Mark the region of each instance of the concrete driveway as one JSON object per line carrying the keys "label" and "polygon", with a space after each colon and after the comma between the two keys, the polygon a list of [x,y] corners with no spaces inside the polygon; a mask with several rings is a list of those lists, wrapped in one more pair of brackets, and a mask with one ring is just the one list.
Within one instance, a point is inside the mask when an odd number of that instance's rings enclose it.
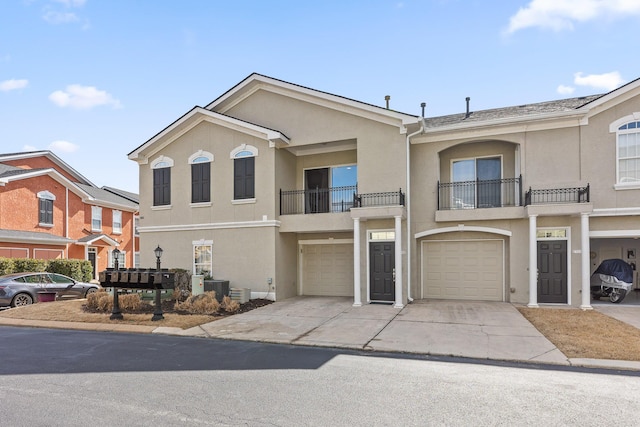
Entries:
{"label": "concrete driveway", "polygon": [[184,335],[305,345],[466,357],[500,360],[543,362],[569,365],[566,357],[525,319],[512,304],[492,302],[436,301],[417,301],[399,310],[390,305],[366,304],[361,307],[353,307],[351,297],[293,297],[249,312],[219,320],[184,331]]}

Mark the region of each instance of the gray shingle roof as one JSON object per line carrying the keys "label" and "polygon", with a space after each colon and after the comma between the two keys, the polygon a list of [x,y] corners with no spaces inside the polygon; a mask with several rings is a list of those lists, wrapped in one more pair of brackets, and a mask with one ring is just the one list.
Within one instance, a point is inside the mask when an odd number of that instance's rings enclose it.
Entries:
{"label": "gray shingle roof", "polygon": [[133,209],[137,209],[138,204],[128,199],[103,189],[95,187],[88,185],[78,183],[77,186],[94,198],[99,201],[116,204],[129,207]]}
{"label": "gray shingle roof", "polygon": [[442,127],[466,123],[474,123],[479,124],[500,119],[523,118],[550,113],[575,110],[604,95],[593,95],[582,97],[574,98],[508,107],[476,111],[472,111],[468,116],[464,113],[437,117],[425,118],[425,125],[427,129],[435,129]]}
{"label": "gray shingle roof", "polygon": [[14,230],[6,229],[0,229],[0,241],[14,241],[16,240],[21,241],[44,242],[63,245],[73,242],[74,240],[59,236],[50,233]]}
{"label": "gray shingle roof", "polygon": [[103,186],[102,189],[104,190],[125,198],[137,204],[139,203],[139,196],[138,194],[115,188],[106,186]]}

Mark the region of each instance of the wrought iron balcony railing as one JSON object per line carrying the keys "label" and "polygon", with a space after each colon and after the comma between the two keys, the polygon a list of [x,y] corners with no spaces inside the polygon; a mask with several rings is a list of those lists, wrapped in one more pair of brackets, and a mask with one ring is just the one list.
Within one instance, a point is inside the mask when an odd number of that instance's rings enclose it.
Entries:
{"label": "wrought iron balcony railing", "polygon": [[343,187],[321,188],[306,190],[292,190],[286,191],[280,190],[280,215],[347,212],[356,207],[388,206],[405,205],[405,195],[401,189],[396,192],[386,192],[357,194],[357,186],[345,186]]}
{"label": "wrought iron balcony railing", "polygon": [[590,203],[590,183],[585,187],[562,188],[554,189],[540,189],[534,190],[530,187],[525,196],[525,206],[536,204],[556,204],[579,203]]}
{"label": "wrought iron balcony railing", "polygon": [[518,206],[522,206],[521,186],[522,176],[515,178],[511,178],[491,180],[480,180],[446,183],[438,182],[438,210],[474,209],[481,208],[488,208]]}

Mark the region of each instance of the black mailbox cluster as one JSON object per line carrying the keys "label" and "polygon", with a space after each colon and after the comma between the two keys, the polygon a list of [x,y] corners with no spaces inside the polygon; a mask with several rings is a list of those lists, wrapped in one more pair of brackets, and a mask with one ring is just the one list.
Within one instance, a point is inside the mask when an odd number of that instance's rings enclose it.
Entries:
{"label": "black mailbox cluster", "polygon": [[137,289],[174,289],[175,285],[175,273],[169,271],[165,269],[158,271],[154,269],[122,269],[116,270],[112,268],[99,272],[99,280],[102,287],[111,287]]}

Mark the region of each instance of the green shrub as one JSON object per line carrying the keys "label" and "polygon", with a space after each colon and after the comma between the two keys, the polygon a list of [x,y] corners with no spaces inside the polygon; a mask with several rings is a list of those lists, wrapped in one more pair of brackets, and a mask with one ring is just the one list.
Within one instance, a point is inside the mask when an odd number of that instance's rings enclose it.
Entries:
{"label": "green shrub", "polygon": [[63,274],[72,278],[75,280],[87,282],[93,278],[93,270],[90,261],[74,259],[57,259],[53,260],[50,260],[46,268],[48,272]]}
{"label": "green shrub", "polygon": [[0,275],[12,273],[28,272],[32,271],[39,272],[47,272],[63,274],[79,281],[89,282],[93,277],[93,269],[90,261],[74,259],[63,259],[45,260],[26,258],[0,258]]}

